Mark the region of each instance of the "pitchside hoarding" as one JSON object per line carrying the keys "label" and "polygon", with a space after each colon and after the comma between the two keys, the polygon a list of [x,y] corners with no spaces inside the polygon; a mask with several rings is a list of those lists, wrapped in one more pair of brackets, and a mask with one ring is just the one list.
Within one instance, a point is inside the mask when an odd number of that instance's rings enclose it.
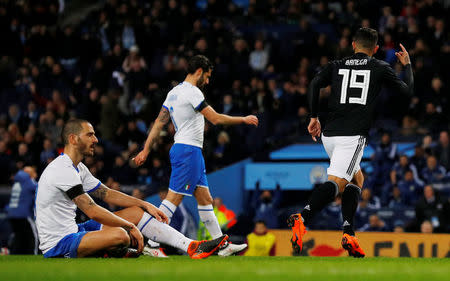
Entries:
{"label": "pitchside hoarding", "polygon": [[[361,246],[365,252],[367,257],[435,257],[439,258],[450,257],[450,234],[432,234],[410,233],[365,232],[361,232],[356,234]],[[301,255],[306,256],[347,256],[347,252],[341,248],[340,243],[342,236],[342,232],[338,231],[308,231],[304,237],[303,250]],[[292,250],[290,241],[291,235],[291,231],[285,230],[270,230],[276,237],[276,256],[292,256]]]}

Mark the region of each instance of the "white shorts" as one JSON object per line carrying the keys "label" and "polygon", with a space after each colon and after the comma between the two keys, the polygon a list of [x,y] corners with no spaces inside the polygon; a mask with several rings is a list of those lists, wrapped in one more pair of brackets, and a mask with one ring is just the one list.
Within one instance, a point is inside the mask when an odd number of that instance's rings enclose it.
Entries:
{"label": "white shorts", "polygon": [[360,135],[354,136],[337,136],[327,137],[322,134],[322,142],[327,153],[330,159],[330,165],[327,170],[327,174],[346,179],[349,183],[353,178],[353,177],[360,168],[359,164],[362,158],[364,147],[366,143],[366,138]]}

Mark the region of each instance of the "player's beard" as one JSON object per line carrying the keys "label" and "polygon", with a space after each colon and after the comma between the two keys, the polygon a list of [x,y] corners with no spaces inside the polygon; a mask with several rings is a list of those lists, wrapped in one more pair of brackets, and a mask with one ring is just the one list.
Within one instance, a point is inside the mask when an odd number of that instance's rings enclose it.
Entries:
{"label": "player's beard", "polygon": [[197,87],[202,90],[204,89],[205,84],[205,80],[203,75],[198,79],[197,83]]}
{"label": "player's beard", "polygon": [[[94,152],[95,144],[87,145],[89,144],[85,143],[80,140],[80,152],[82,153],[83,157],[92,156],[94,155]],[[91,150],[92,147],[92,152]]]}

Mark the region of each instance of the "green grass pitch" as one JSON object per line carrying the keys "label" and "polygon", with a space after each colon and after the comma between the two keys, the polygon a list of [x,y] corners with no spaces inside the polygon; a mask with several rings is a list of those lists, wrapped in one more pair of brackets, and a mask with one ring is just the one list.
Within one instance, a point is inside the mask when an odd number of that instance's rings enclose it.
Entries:
{"label": "green grass pitch", "polygon": [[5,281],[33,280],[84,281],[91,280],[100,281],[153,280],[157,281],[166,280],[212,280],[229,280],[233,281],[244,280],[269,280],[274,281],[283,280],[323,280],[328,281],[363,280],[367,281],[371,280],[382,281],[393,280],[397,281],[430,280],[450,280],[450,259],[414,258],[370,258],[360,259],[336,257],[332,258],[306,257],[235,257],[221,258],[216,256],[203,260],[192,260],[185,256],[172,256],[167,259],[152,258],[143,256],[137,259],[45,259],[41,256],[0,256],[0,280]]}

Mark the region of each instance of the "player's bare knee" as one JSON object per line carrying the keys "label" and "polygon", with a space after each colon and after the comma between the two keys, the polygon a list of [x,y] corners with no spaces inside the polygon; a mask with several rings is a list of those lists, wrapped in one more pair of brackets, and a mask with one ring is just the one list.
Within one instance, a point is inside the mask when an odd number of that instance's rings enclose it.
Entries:
{"label": "player's bare knee", "polygon": [[114,228],[114,230],[112,234],[110,234],[114,237],[112,237],[115,243],[113,244],[117,245],[128,246],[130,245],[130,237],[127,231],[124,229],[120,227],[116,227],[118,228]]}
{"label": "player's bare knee", "polygon": [[328,181],[332,181],[336,183],[337,184],[339,189],[339,193],[342,193],[344,191],[345,187],[349,182],[344,178],[342,178],[335,176],[329,175],[328,177]]}
{"label": "player's bare knee", "polygon": [[132,207],[127,208],[130,209],[131,212],[137,216],[135,217],[142,217],[142,216],[144,212],[144,210],[140,207],[136,206],[132,206]]}

